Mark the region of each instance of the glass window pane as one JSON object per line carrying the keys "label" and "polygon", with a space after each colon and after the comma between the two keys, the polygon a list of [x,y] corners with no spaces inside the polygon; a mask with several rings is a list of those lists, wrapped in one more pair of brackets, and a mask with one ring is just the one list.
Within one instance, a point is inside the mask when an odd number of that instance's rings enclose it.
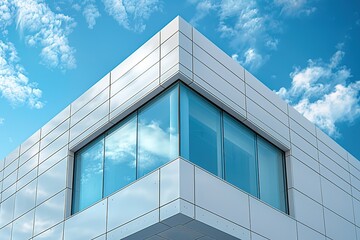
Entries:
{"label": "glass window pane", "polygon": [[104,196],[107,196],[128,184],[136,179],[136,134],[137,116],[130,116],[130,119],[123,121],[117,125],[115,129],[112,129],[110,133],[105,137],[105,144],[104,189]]}
{"label": "glass window pane", "polygon": [[224,145],[225,167],[225,180],[231,183],[256,197],[258,195],[256,156],[256,137],[255,133],[228,115],[224,115]]}
{"label": "glass window pane", "polygon": [[179,156],[178,143],[178,84],[176,86],[150,103],[144,108],[139,111],[138,116],[138,178],[148,173],[169,161],[174,159]]}
{"label": "glass window pane", "polygon": [[222,176],[221,161],[221,128],[220,130],[221,117],[220,110],[198,95],[186,87],[181,85],[180,105],[181,121],[181,156],[191,161],[197,165],[218,176]]}
{"label": "glass window pane", "polygon": [[73,196],[73,205],[72,209],[73,213],[80,211],[94,203],[102,198],[103,174],[104,141],[103,137],[94,141],[84,148],[75,154],[75,170]]}
{"label": "glass window pane", "polygon": [[277,148],[270,143],[263,139],[258,136],[258,159],[259,169],[260,199],[268,203],[274,207],[286,212],[286,198],[285,189],[284,166],[284,159],[282,151]]}

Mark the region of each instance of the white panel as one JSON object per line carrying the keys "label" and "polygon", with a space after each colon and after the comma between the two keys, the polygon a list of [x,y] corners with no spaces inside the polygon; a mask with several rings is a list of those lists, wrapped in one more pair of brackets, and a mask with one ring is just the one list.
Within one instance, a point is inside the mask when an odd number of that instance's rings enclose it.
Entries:
{"label": "white panel", "polygon": [[86,104],[92,99],[96,96],[106,88],[109,87],[110,83],[110,73],[108,73],[100,80],[88,90],[73,102],[71,104],[71,114],[73,115]]}
{"label": "white panel", "polygon": [[317,140],[315,135],[314,135],[305,128],[298,123],[294,120],[290,118],[289,117],[290,126],[291,130],[295,132],[300,136],[306,140],[308,142],[315,147],[317,147]]}
{"label": "white panel", "polygon": [[349,153],[348,154],[348,159],[349,163],[359,171],[360,171],[360,160],[357,159]]}
{"label": "white panel", "polygon": [[[357,178],[351,175],[351,185],[359,190],[360,190],[360,180]],[[360,178],[360,174],[359,175],[355,175]]]}
{"label": "white panel", "polygon": [[57,163],[61,160],[68,156],[69,152],[68,150],[68,146],[66,145],[48,158],[39,165],[39,175],[43,173],[45,171]]}
{"label": "white panel", "polygon": [[[244,227],[248,228],[250,227],[249,218],[249,199],[247,194],[225,182],[196,167],[195,168],[195,204],[200,207],[212,212],[220,216]],[[209,186],[211,186],[211,191],[209,191]]]}
{"label": "white panel", "polygon": [[17,159],[7,166],[5,167],[3,171],[4,177],[5,178],[15,171],[18,167],[19,158],[17,158]]}
{"label": "white panel", "polygon": [[65,133],[65,132],[69,130],[70,119],[67,119],[62,123],[56,127],[56,128],[43,138],[42,139],[40,143],[40,150],[42,149],[51,143],[57,138],[61,135]]}
{"label": "white panel", "polygon": [[122,225],[126,223],[159,207],[159,172],[158,170],[126,187],[121,190],[108,198],[108,223],[107,229],[110,230]]}
{"label": "white panel", "polygon": [[360,227],[360,201],[359,201],[354,198],[353,197],[354,212],[355,220],[355,224]]}
{"label": "white panel", "polygon": [[350,175],[348,171],[332,160],[327,156],[321,152],[319,152],[319,162],[324,166],[340,177],[348,183],[350,183]]}
{"label": "white panel", "polygon": [[89,114],[70,129],[70,141],[72,141],[84,132],[89,129],[94,129],[94,126],[99,120],[104,118],[108,116],[109,112],[109,101],[107,101],[101,105],[92,112],[90,113]]}
{"label": "white panel", "polygon": [[[226,96],[229,100],[233,100],[237,101],[235,103],[240,106],[240,107],[245,108],[245,104],[243,96],[243,93],[235,88],[214,72],[202,63],[196,59],[194,59],[194,74],[195,74],[208,84],[214,88],[219,92],[216,96],[217,97],[221,99],[225,97]],[[206,85],[202,87],[206,89],[208,89]],[[239,79],[239,81],[239,86],[241,83]]]}
{"label": "white panel", "polygon": [[295,120],[300,126],[304,128],[313,135],[316,136],[316,128],[314,124],[307,119],[305,117],[292,107],[290,106],[288,106],[289,117],[293,120]]}
{"label": "white panel", "polygon": [[[191,220],[195,217],[195,205],[181,199],[177,199],[161,207],[160,208],[160,221],[163,221],[166,225],[171,226],[177,225],[179,224],[183,224]],[[177,220],[173,220],[175,215]]]}
{"label": "white panel", "polygon": [[123,89],[115,95],[110,99],[110,111],[114,110],[123,104],[134,96],[136,96],[140,90],[144,88],[148,85],[150,84],[159,77],[159,64],[157,63],[145,72],[139,77],[126,86],[127,87]]}
{"label": "white panel", "polygon": [[19,165],[21,165],[25,162],[31,157],[35,155],[35,154],[39,152],[40,131],[41,130],[38,130],[38,131],[22,144],[21,145],[21,151],[20,156]]}
{"label": "white panel", "polygon": [[[222,84],[221,88],[218,86],[221,82],[216,81],[216,79],[209,79],[214,81],[215,85],[212,85],[212,83],[207,82],[200,78],[194,75],[194,82],[190,86],[199,92],[199,87],[202,91],[201,94],[206,95],[210,95],[212,100],[217,100],[222,108],[230,109],[230,111],[234,112],[238,115],[244,118],[246,114],[245,109],[245,95],[238,91],[228,85]],[[226,95],[230,97],[229,98],[219,92],[219,89],[224,89],[229,90]],[[236,99],[236,102],[229,99]],[[206,93],[203,92],[206,91]]]}
{"label": "white panel", "polygon": [[[357,177],[355,178],[360,179],[360,170],[359,170],[352,165],[349,165],[351,175]],[[356,161],[358,161],[357,159]]]}
{"label": "white panel", "polygon": [[[106,232],[106,217],[107,199],[100,202],[73,216],[65,221],[64,232],[64,240],[78,240],[91,239],[96,237]],[[81,231],[78,230],[81,229]]]}
{"label": "white panel", "polygon": [[[291,148],[290,147],[290,143],[289,139],[284,138],[281,134],[267,125],[261,120],[249,113],[247,115],[246,124],[256,132],[269,141],[284,151],[286,151]],[[262,119],[264,118],[257,116]],[[274,120],[274,117],[273,119],[270,120]],[[277,121],[276,118],[275,121]]]}
{"label": "white panel", "polygon": [[65,189],[66,185],[67,173],[67,163],[66,159],[64,159],[56,165],[48,170],[38,177],[37,194],[36,203],[37,205],[64,189]]}
{"label": "white panel", "polygon": [[[352,196],[360,201],[360,191],[355,188],[352,187]],[[4,200],[4,197],[3,198]]]}
{"label": "white panel", "polygon": [[327,179],[340,188],[349,194],[353,194],[351,192],[351,185],[345,181],[341,178],[339,177],[334,173],[321,165],[320,166],[320,172],[321,176],[322,176]]}
{"label": "white panel", "polygon": [[[11,221],[13,220],[14,209],[15,199],[15,195],[12,196],[5,200],[1,203],[0,216],[0,229]],[[11,232],[11,229],[10,230]]]}
{"label": "white panel", "polygon": [[63,122],[68,118],[70,117],[70,106],[68,106],[58,114],[46,124],[41,128],[41,138],[43,138],[55,128]]}
{"label": "white panel", "polygon": [[193,43],[199,46],[216,59],[224,65],[241,79],[244,80],[244,68],[241,66],[229,56],[221,50],[199,32],[195,29],[193,29]]}
{"label": "white panel", "polygon": [[62,240],[63,238],[63,229],[64,223],[61,223],[57,225],[40,234],[33,238],[33,240]]}
{"label": "white panel", "polygon": [[318,128],[316,128],[317,134],[317,138],[340,156],[343,160],[347,161],[347,155],[348,155],[347,151],[343,148],[331,138],[320,129]]}
{"label": "white panel", "polygon": [[296,226],[296,221],[284,214],[274,209],[254,198],[250,197],[250,212],[251,226],[251,230],[260,234],[270,239],[283,240],[297,239]]}
{"label": "white panel", "polygon": [[325,224],[326,232],[327,236],[334,240],[356,239],[355,225],[354,225],[327,209],[324,209]]}
{"label": "white panel", "polygon": [[11,234],[12,228],[12,224],[10,224],[4,227],[5,228],[0,228],[0,240],[11,240]]}
{"label": "white panel", "polygon": [[325,240],[325,236],[302,224],[298,222],[297,221],[298,236],[297,240]]}
{"label": "white panel", "polygon": [[111,71],[111,82],[112,84],[116,81],[123,75],[137,64],[144,58],[152,52],[158,47],[159,47],[160,41],[160,33],[158,33],[154,36],[138,49],[120,64]]}
{"label": "white panel", "polygon": [[34,210],[32,210],[16,220],[13,224],[12,235],[12,240],[23,240],[30,239],[32,236],[33,230],[34,214]]}
{"label": "white panel", "polygon": [[160,169],[160,206],[168,203],[176,199],[181,198],[190,202],[194,203],[194,166],[186,161],[178,159],[166,165]]}
{"label": "white panel", "polygon": [[65,196],[65,191],[62,191],[62,192],[41,204],[41,205],[37,206],[35,214],[34,235],[36,235],[52,227],[58,223],[64,220]]}
{"label": "white panel", "polygon": [[315,172],[319,173],[319,163],[317,160],[317,153],[316,155],[311,157],[311,156],[306,153],[300,148],[294,145],[292,145],[291,150],[290,149],[292,157],[293,156],[309,167],[313,169]]}
{"label": "white panel", "polygon": [[[250,231],[246,228],[240,226],[228,220],[199,207],[195,207],[195,219],[212,227],[239,239],[246,240],[250,240]],[[224,238],[215,238],[218,239],[226,239]]]}
{"label": "white panel", "polygon": [[15,204],[15,206],[14,219],[25,213],[35,207],[36,187],[36,180],[34,180],[16,193]]}
{"label": "white panel", "polygon": [[192,43],[190,39],[186,37],[183,33],[179,32],[177,32],[173,35],[163,43],[161,45],[161,58],[163,58],[165,56],[175,48],[179,46],[184,49],[189,53],[192,53]]}
{"label": "white panel", "polygon": [[[247,85],[246,86],[246,96],[259,105],[273,116],[283,123],[284,125],[289,126],[289,119],[287,113],[283,112],[280,108],[270,101],[263,96],[258,92],[252,88]],[[316,143],[316,138],[315,140],[315,145]]]}
{"label": "white panel", "polygon": [[168,71],[174,66],[178,64],[179,64],[179,57],[180,59],[179,52],[180,47],[177,47],[174,49],[169,53],[161,59],[160,66],[160,70],[161,70],[160,74],[162,75]]}
{"label": "white panel", "polygon": [[321,178],[322,187],[323,201],[324,206],[330,209],[341,216],[345,218],[349,221],[354,222],[354,217],[353,213],[352,200],[351,196],[327,180],[323,178]]}
{"label": "white panel", "polygon": [[[117,93],[123,89],[141,75],[156,64],[160,59],[160,49],[158,48],[145,58],[136,65],[131,69],[119,78],[119,80],[112,84],[111,87],[111,97],[112,97],[117,94]],[[133,94],[137,93],[136,92],[135,90]]]}
{"label": "white panel", "polygon": [[4,166],[5,167],[9,165],[11,163],[17,158],[19,157],[20,151],[20,147],[18,147],[9,154],[5,157],[5,161]]}
{"label": "white panel", "polygon": [[73,126],[85,117],[96,109],[101,105],[107,100],[109,99],[109,88],[104,89],[99,95],[96,96],[85,105],[77,112],[71,116],[71,127]]}
{"label": "white panel", "polygon": [[323,153],[342,167],[347,170],[349,170],[349,165],[347,161],[343,158],[322,142],[320,141],[318,141],[318,149]]}
{"label": "white panel", "polygon": [[165,41],[175,33],[178,31],[179,31],[189,38],[190,39],[192,39],[192,26],[181,18],[181,17],[178,16],[174,19],[164,27],[161,31],[161,43],[163,43]]}
{"label": "white panel", "polygon": [[35,168],[29,172],[24,176],[17,181],[16,186],[16,190],[18,190],[22,188],[37,177],[38,170],[37,169],[37,168]]}
{"label": "white panel", "polygon": [[16,178],[20,179],[21,178],[28,173],[38,165],[38,154],[37,154],[34,156],[24,164],[23,165],[19,167],[18,172],[18,177]]}
{"label": "white panel", "polygon": [[291,156],[287,163],[288,163],[290,171],[287,175],[288,175],[290,180],[288,183],[288,188],[295,188],[299,191],[320,203],[322,202],[321,189],[320,179],[320,175],[295,158]]}
{"label": "white panel", "polygon": [[245,82],[235,74],[229,70],[229,69],[216,59],[212,56],[206,52],[200,47],[194,43],[193,48],[193,56],[203,64],[213,71],[214,73],[218,75],[234,87],[243,93],[245,93]]}
{"label": "white panel", "polygon": [[[169,228],[162,224],[159,224],[159,211],[158,209],[150,212],[142,216],[135,219],[135,220],[131,221],[126,224],[115,229],[107,233],[107,240],[117,240],[122,239],[140,231],[151,226],[151,228],[149,228],[150,234],[147,235],[154,235],[160,232],[165,230]],[[145,239],[150,236],[140,236],[136,237],[132,236],[128,239],[136,240],[137,239]],[[141,232],[137,234],[142,234],[142,232]],[[154,224],[156,224],[155,226],[154,228]]]}
{"label": "white panel", "polygon": [[260,81],[253,76],[252,74],[245,70],[245,83],[247,84],[258,92],[262,94],[263,96],[275,105],[284,112],[287,113],[288,110],[287,109],[288,107],[286,102],[284,101],[277,95],[267,87]]}
{"label": "white panel", "polygon": [[61,148],[68,144],[69,138],[69,134],[70,133],[66,132],[45,148],[41,151],[40,150],[39,163],[40,164],[56,152]]}
{"label": "white panel", "polygon": [[286,125],[280,121],[268,112],[268,109],[264,109],[257,104],[262,104],[261,102],[257,103],[248,98],[247,99],[247,112],[249,113],[265,124],[270,128],[276,131],[283,138],[287,140],[289,140],[289,128],[287,123]]}
{"label": "white panel", "polygon": [[[69,145],[69,149],[75,151],[81,148],[83,146],[91,141],[108,129],[113,125],[109,121],[109,117],[108,115],[106,116],[95,123],[89,128],[80,133],[76,138],[72,139]],[[76,146],[76,150],[74,150]],[[80,146],[78,145],[83,144]]]}
{"label": "white panel", "polygon": [[16,189],[16,183],[14,183],[14,184],[5,190],[3,188],[2,196],[2,200],[8,199],[7,198],[15,193]]}
{"label": "white panel", "polygon": [[291,143],[295,145],[299,148],[303,150],[306,153],[311,156],[317,156],[318,150],[317,152],[317,148],[312,145],[308,142],[301,136],[300,136],[296,133],[291,130],[290,133],[291,139]]}
{"label": "white panel", "polygon": [[7,189],[7,188],[15,183],[17,179],[17,171],[12,172],[11,174],[4,178],[3,183],[3,190]]}
{"label": "white panel", "polygon": [[314,229],[323,234],[325,234],[323,210],[323,206],[316,202],[299,192],[294,189],[289,189],[289,200],[291,207],[291,212],[295,219],[300,222]]}

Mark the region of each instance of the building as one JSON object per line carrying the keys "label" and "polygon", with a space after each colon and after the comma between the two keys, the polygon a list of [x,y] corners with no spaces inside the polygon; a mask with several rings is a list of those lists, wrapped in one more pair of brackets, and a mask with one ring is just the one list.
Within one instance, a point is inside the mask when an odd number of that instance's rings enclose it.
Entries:
{"label": "building", "polygon": [[296,240],[360,240],[360,162],[282,100],[181,18],[177,17],[135,52],[0,162],[0,240],[48,239],[57,240],[94,239],[98,240],[137,239],[160,240],[193,239]]}

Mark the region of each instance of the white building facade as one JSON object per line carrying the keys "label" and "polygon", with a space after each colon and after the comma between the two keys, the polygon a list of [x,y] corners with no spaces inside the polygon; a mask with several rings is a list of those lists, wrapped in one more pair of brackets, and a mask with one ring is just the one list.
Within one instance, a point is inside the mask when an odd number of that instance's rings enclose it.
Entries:
{"label": "white building facade", "polygon": [[0,240],[84,240],[88,239],[105,240],[132,239],[165,240],[189,239],[300,240],[360,240],[360,162],[275,94],[181,18],[177,17],[141,47],[0,162]]}

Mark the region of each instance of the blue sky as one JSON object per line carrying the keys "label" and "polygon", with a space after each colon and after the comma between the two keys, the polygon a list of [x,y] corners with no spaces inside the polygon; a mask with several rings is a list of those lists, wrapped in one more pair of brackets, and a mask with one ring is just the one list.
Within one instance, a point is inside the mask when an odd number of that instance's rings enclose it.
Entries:
{"label": "blue sky", "polygon": [[360,159],[360,146],[358,138],[360,129],[360,0],[341,1],[337,0],[228,0],[221,1],[209,0],[167,1],[153,0],[53,0],[49,1],[33,0],[1,0],[0,8],[0,159],[4,157],[69,104],[121,62],[175,17],[179,15],[192,24],[202,33],[256,76],[260,80],[332,137],[354,156]]}

